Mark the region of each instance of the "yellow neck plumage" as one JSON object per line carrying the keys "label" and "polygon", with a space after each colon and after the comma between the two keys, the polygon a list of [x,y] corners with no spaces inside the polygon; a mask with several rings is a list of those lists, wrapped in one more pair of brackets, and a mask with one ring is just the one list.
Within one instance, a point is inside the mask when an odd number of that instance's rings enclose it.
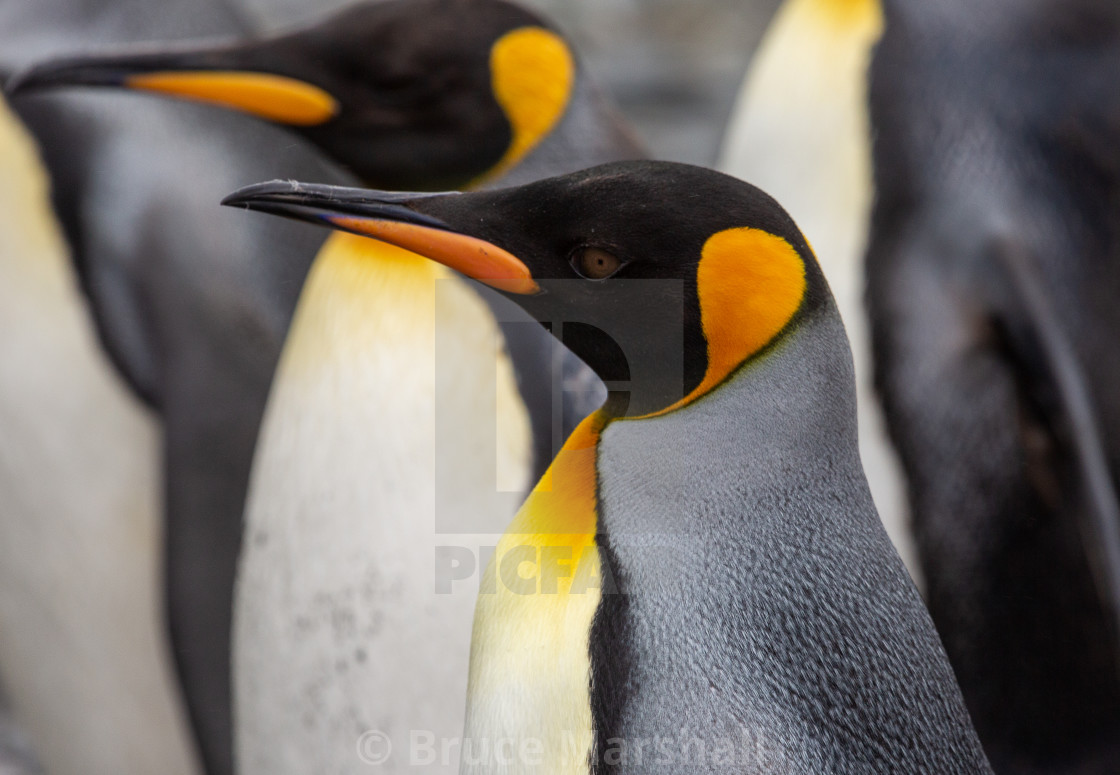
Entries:
{"label": "yellow neck plumage", "polygon": [[589,633],[601,597],[602,567],[595,536],[598,526],[596,453],[599,436],[607,418],[598,412],[585,420],[568,440],[499,543],[483,581],[476,608],[472,640],[466,738],[477,741],[498,739],[527,740],[539,749],[549,772],[586,774],[592,734]]}

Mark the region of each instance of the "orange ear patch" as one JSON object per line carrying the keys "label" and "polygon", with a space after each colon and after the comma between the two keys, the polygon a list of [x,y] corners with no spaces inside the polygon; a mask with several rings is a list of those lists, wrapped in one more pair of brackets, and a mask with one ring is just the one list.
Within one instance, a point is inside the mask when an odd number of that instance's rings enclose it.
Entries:
{"label": "orange ear patch", "polygon": [[575,61],[564,39],[555,33],[540,27],[523,27],[505,34],[492,47],[490,60],[493,95],[509,121],[512,132],[512,140],[504,155],[495,166],[472,185],[499,176],[519,162],[554,128],[564,114],[570,101],[575,79]]}
{"label": "orange ear patch", "polygon": [[693,393],[697,395],[710,389],[727,377],[741,363],[764,347],[784,328],[801,306],[806,286],[805,268],[802,259],[786,240],[757,229],[740,228],[720,232],[712,236],[704,246],[697,276],[703,330],[708,343],[709,366],[703,380]]}
{"label": "orange ear patch", "polygon": [[715,233],[704,245],[697,273],[697,282],[702,325],[708,348],[708,368],[700,384],[684,398],[652,416],[665,413],[686,405],[713,389],[745,361],[768,345],[786,326],[801,306],[806,288],[805,266],[797,251],[785,240],[762,230],[749,228],[734,228]]}

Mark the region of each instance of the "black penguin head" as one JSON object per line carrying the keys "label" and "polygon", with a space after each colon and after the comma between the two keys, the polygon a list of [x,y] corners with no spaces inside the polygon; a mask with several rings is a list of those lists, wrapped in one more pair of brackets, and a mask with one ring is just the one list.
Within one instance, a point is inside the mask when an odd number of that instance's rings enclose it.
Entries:
{"label": "black penguin head", "polygon": [[440,262],[499,289],[548,326],[607,383],[626,381],[607,408],[614,414],[633,416],[662,411],[692,400],[714,388],[742,364],[772,344],[799,317],[820,306],[828,291],[809,247],[789,217],[774,200],[745,182],[702,168],[663,162],[622,162],[512,188],[465,194],[399,194],[277,181],[248,187],[230,196],[223,203],[298,218],[390,242]]}
{"label": "black penguin head", "polygon": [[97,85],[137,89],[202,100],[237,109],[296,129],[363,180],[382,187],[455,188],[500,173],[514,164],[557,124],[567,108],[576,80],[576,61],[567,43],[536,16],[503,0],[391,0],[359,5],[317,25],[277,37],[240,44],[58,60],[38,65],[16,77],[8,86],[10,93],[68,85]]}

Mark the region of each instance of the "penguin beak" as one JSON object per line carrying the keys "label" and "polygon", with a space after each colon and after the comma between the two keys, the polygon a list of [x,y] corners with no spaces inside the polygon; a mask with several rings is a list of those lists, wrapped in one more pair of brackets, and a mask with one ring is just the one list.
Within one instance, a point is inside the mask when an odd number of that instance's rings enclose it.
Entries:
{"label": "penguin beak", "polygon": [[30,67],[9,80],[5,88],[9,96],[65,86],[102,86],[147,91],[214,104],[242,111],[274,122],[296,126],[316,126],[336,118],[340,109],[338,100],[323,88],[301,80],[269,72],[265,65],[253,66],[259,45],[221,48],[193,49],[170,53],[151,53],[81,57],[55,60]]}
{"label": "penguin beak", "polygon": [[273,181],[247,186],[226,197],[221,204],[297,219],[380,240],[419,254],[499,290],[520,295],[534,295],[541,290],[527,266],[515,256],[490,242],[459,232],[444,221],[415,209],[426,200],[432,201],[460,195],[456,192],[434,194],[389,192],[287,181]]}

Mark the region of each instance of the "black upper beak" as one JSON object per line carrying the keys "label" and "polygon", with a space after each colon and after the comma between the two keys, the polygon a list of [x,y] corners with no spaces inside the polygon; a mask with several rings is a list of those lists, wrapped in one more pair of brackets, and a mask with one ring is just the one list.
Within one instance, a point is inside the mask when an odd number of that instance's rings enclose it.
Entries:
{"label": "black upper beak", "polygon": [[500,247],[470,234],[423,210],[430,204],[435,205],[451,197],[468,196],[456,193],[402,193],[285,181],[273,181],[243,188],[224,199],[222,205],[236,206],[305,221],[377,239],[414,252],[503,291],[521,295],[532,295],[541,291],[526,264]]}
{"label": "black upper beak", "polygon": [[140,90],[216,104],[282,124],[308,127],[321,125],[336,118],[342,109],[338,97],[314,81],[321,80],[317,67],[305,67],[309,74],[301,76],[284,75],[291,68],[283,55],[286,47],[276,41],[259,41],[232,45],[197,46],[167,51],[146,51],[60,59],[37,64],[15,75],[6,85],[7,94],[14,95],[67,86],[98,86]]}
{"label": "black upper beak", "polygon": [[226,197],[220,203],[225,206],[239,207],[338,228],[337,220],[346,217],[391,221],[444,230],[453,231],[452,227],[437,218],[409,208],[408,203],[439,197],[458,195],[458,192],[433,193],[395,192],[278,180],[245,186]]}
{"label": "black upper beak", "polygon": [[244,67],[237,60],[235,47],[206,49],[192,48],[176,52],[136,52],[64,57],[35,64],[18,72],[7,81],[4,88],[8,96],[61,87],[74,86],[128,87],[129,78],[156,72],[172,72],[188,70],[226,70]]}
{"label": "black upper beak", "polygon": [[17,73],[6,81],[4,88],[7,95],[14,96],[62,86],[98,86],[121,87],[132,72],[129,68],[114,65],[106,62],[95,66],[89,66],[86,60],[76,58],[55,61],[31,66]]}

